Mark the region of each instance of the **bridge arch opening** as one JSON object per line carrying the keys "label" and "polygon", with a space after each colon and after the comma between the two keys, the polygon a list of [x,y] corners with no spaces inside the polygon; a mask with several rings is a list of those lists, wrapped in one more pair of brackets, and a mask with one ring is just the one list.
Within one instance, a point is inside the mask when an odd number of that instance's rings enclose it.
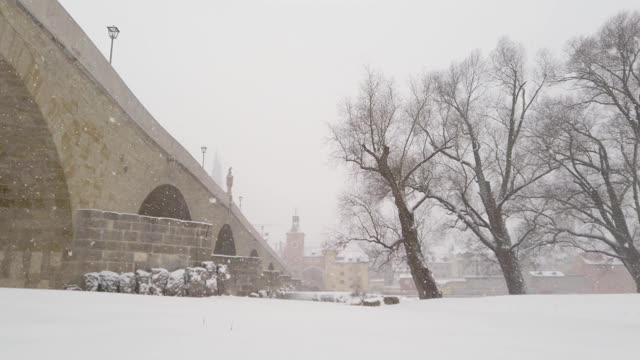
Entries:
{"label": "bridge arch opening", "polygon": [[249,256],[252,257],[256,258],[260,256],[259,255],[256,249],[253,249],[250,254]]}
{"label": "bridge arch opening", "polygon": [[233,256],[237,255],[236,254],[236,250],[233,233],[229,224],[224,224],[218,234],[217,239],[214,250],[214,254]]}
{"label": "bridge arch opening", "polygon": [[190,221],[191,217],[187,204],[180,190],[174,186],[167,184],[156,187],[145,199],[139,210],[139,215],[169,218]]}
{"label": "bridge arch opening", "polygon": [[36,101],[13,66],[0,55],[0,171],[0,254],[0,285],[11,287],[47,287],[60,288],[62,284],[59,268],[52,265],[61,261],[61,255],[71,242],[73,232],[71,199],[61,159],[49,125]]}

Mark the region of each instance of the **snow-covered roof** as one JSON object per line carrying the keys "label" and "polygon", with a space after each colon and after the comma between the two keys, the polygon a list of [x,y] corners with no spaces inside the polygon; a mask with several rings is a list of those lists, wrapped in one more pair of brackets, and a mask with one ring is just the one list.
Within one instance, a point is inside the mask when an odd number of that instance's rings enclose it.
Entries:
{"label": "snow-covered roof", "polygon": [[466,282],[466,279],[464,278],[447,278],[443,279],[436,279],[436,283],[440,285],[444,285],[449,283],[458,282]]}
{"label": "snow-covered roof", "polygon": [[563,272],[551,270],[546,270],[548,271],[531,271],[528,273],[532,276],[537,277],[562,277],[566,275]]}
{"label": "snow-covered roof", "polygon": [[581,256],[582,260],[586,263],[584,264],[593,265],[623,265],[622,262],[618,259],[604,256],[596,258],[584,256]]}

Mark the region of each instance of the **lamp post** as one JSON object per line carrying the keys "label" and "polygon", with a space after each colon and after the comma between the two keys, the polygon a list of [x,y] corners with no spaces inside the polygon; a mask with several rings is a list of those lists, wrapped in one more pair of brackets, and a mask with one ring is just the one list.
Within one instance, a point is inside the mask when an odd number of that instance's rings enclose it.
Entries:
{"label": "lamp post", "polygon": [[207,150],[207,147],[206,146],[202,146],[201,148],[202,154],[202,166],[204,169],[205,158],[205,154]]}
{"label": "lamp post", "polygon": [[111,25],[113,26],[107,26],[109,36],[111,39],[111,47],[109,61],[111,65],[112,62],[113,47],[114,41],[118,36],[120,32],[118,28],[118,27]]}

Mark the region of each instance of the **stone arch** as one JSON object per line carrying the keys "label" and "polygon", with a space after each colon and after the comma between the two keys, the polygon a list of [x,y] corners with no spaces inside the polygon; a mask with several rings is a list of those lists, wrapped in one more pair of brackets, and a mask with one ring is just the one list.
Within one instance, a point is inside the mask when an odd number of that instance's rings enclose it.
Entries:
{"label": "stone arch", "polygon": [[256,258],[259,257],[258,251],[255,249],[253,249],[250,253],[250,255],[248,256]]}
{"label": "stone arch", "polygon": [[61,260],[63,251],[68,248],[72,238],[72,208],[67,182],[60,157],[48,124],[34,98],[25,85],[13,66],[0,56],[0,165],[0,238],[0,251],[3,255],[0,259],[0,286],[17,287],[61,287]]}
{"label": "stone arch", "polygon": [[218,234],[217,239],[214,250],[214,254],[233,256],[237,255],[236,254],[236,249],[232,230],[229,224],[224,224]]}
{"label": "stone arch", "polygon": [[174,186],[167,184],[157,187],[147,195],[140,208],[138,214],[146,216],[170,218],[190,221],[191,217],[189,209],[181,191]]}

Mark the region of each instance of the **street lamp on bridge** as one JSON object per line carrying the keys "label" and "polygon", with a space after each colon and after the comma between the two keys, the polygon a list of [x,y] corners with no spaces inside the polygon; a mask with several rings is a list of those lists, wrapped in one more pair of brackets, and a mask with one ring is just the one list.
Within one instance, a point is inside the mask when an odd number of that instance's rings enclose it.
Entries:
{"label": "street lamp on bridge", "polygon": [[201,148],[202,154],[202,166],[204,169],[205,159],[205,154],[207,150],[207,147],[206,146],[202,146]]}
{"label": "street lamp on bridge", "polygon": [[111,65],[112,62],[113,47],[114,41],[118,36],[120,32],[117,26],[111,25],[113,26],[107,26],[109,36],[111,39],[111,45],[109,61]]}

